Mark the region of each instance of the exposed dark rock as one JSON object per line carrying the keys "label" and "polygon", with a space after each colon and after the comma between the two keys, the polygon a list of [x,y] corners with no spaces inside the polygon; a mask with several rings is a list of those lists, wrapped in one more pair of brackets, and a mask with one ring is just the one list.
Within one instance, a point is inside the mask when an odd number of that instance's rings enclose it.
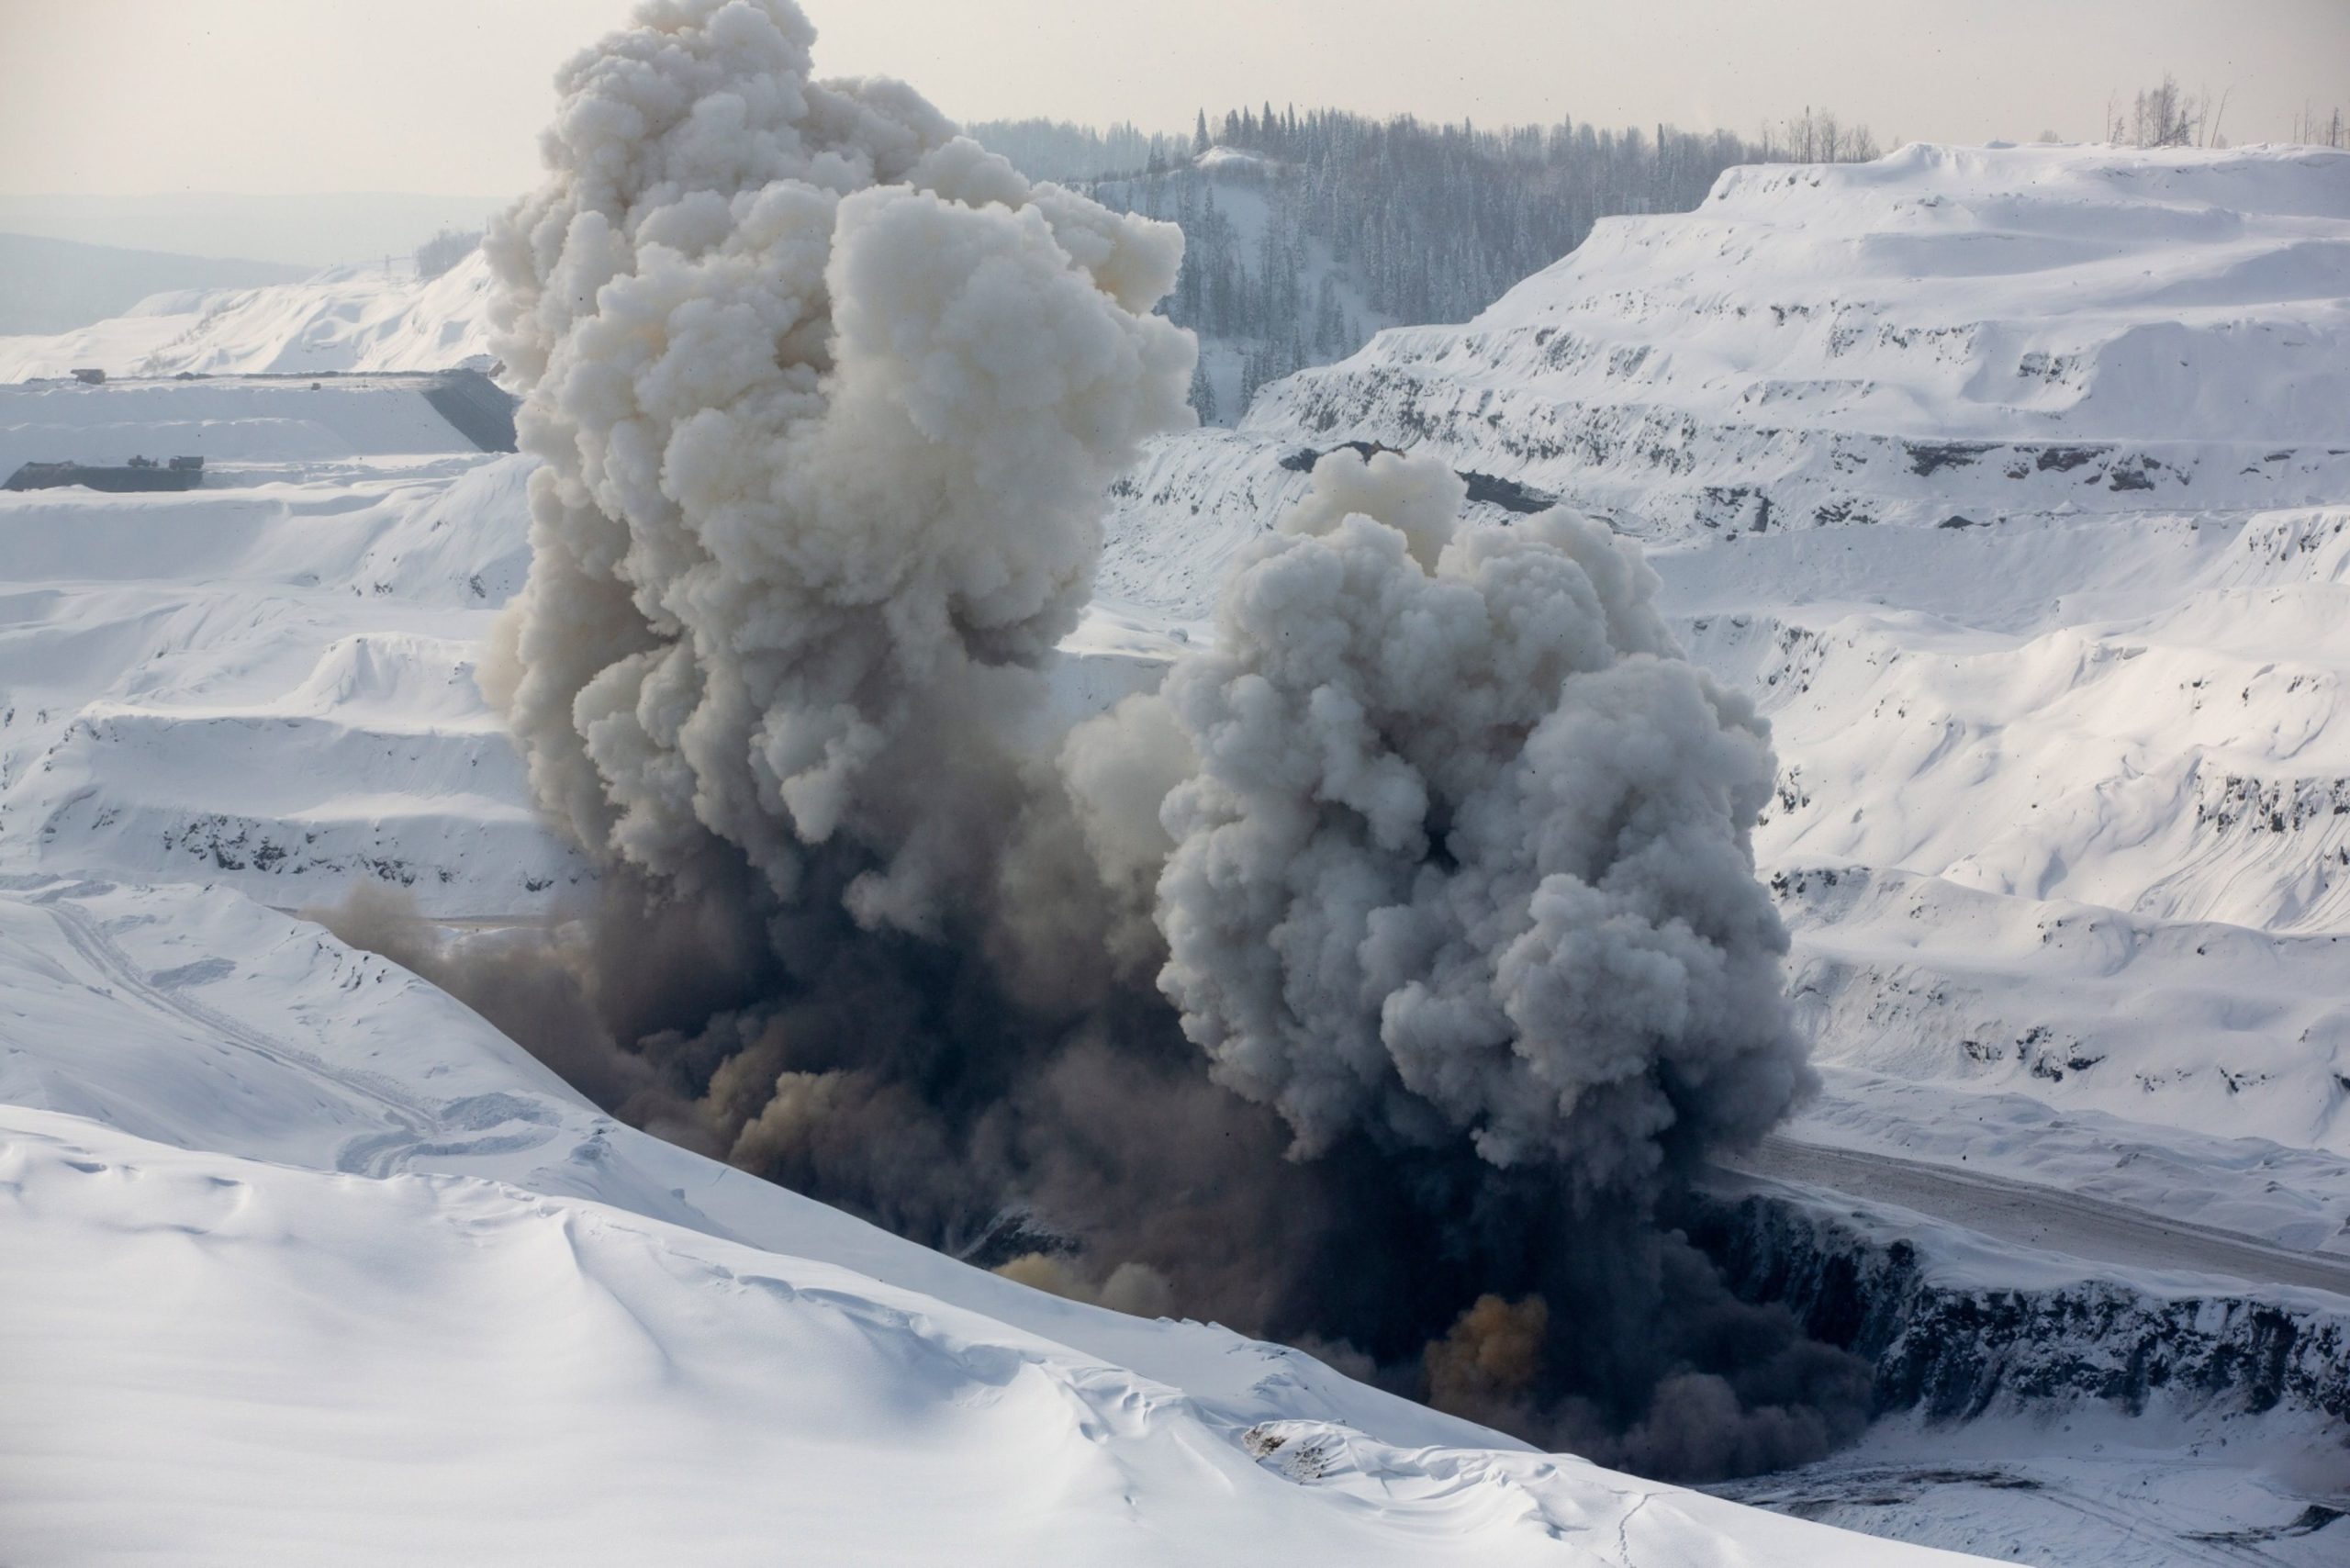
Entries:
{"label": "exposed dark rock", "polygon": [[1880,1412],[1916,1409],[1937,1420],[1970,1419],[1999,1405],[2108,1404],[2135,1415],[2159,1401],[2176,1408],[2256,1413],[2279,1408],[2318,1413],[2350,1427],[2350,1316],[2231,1296],[2158,1300],[2110,1282],[2087,1282],[2042,1289],[1954,1287],[1928,1281],[1915,1246],[1904,1240],[1880,1246],[1829,1215],[1773,1198],[1701,1199],[1686,1228],[1720,1265],[1741,1297],[1785,1304],[1815,1338],[1869,1358],[1875,1369],[1875,1400]]}
{"label": "exposed dark rock", "polygon": [[1903,445],[1914,474],[1922,476],[1930,476],[1944,467],[1973,465],[1986,454],[1995,449],[1995,443],[1959,442],[1905,442]]}
{"label": "exposed dark rock", "polygon": [[2067,472],[2093,461],[2099,456],[2103,449],[2090,446],[2049,446],[2042,449],[2035,459],[2035,466],[2042,471]]}

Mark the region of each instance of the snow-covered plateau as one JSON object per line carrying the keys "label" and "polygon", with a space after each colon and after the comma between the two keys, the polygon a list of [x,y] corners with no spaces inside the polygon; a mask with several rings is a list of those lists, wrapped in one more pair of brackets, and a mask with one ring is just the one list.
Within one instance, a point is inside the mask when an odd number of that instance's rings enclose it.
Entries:
{"label": "snow-covered plateau", "polygon": [[1693,1215],[1745,1282],[1874,1361],[1884,1417],[1847,1454],[1703,1496],[1547,1455],[1215,1327],[1129,1317],[1029,1291],[617,1124],[445,994],[292,913],[379,879],[452,924],[548,918],[593,872],[545,828],[472,668],[492,615],[522,581],[529,458],[483,451],[398,376],[237,380],[241,373],[440,371],[485,355],[478,257],[421,289],[360,278],[159,300],[77,335],[0,341],[0,375],[212,374],[212,380],[0,386],[0,460],[206,454],[208,483],[188,494],[0,493],[0,1209],[11,1290],[0,1324],[0,1562],[592,1562],[807,1560],[874,1562],[1929,1562],[1938,1546],[2039,1562],[2341,1562],[2350,1532],[2350,154],[1910,147],[1874,164],[1734,170],[1696,214],[1616,220],[1468,325],[1390,330],[1352,358],[1266,387],[1238,428],[1168,437],[1115,488],[1098,600],[1054,673],[1069,713],[1103,707],[1200,635],[1225,566],[1303,490],[1312,456],[1349,442],[1440,454],[1501,514],[1568,499],[1645,540],[1684,645],[1771,718],[1781,773],[1756,848],[1796,940],[1788,980],[1827,1091]]}

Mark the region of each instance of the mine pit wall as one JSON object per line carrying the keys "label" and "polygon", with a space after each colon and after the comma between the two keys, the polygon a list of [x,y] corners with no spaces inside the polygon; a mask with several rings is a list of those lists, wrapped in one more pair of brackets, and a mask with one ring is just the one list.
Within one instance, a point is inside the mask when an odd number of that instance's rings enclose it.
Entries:
{"label": "mine pit wall", "polygon": [[2002,1411],[2099,1405],[2133,1416],[2154,1410],[2177,1415],[2291,1412],[2322,1417],[2350,1439],[2350,1311],[2230,1295],[2162,1300],[2103,1281],[2028,1288],[1957,1286],[1930,1280],[1914,1243],[1877,1241],[1825,1214],[1780,1198],[1698,1198],[1683,1223],[1746,1300],[1783,1303],[1815,1338],[1866,1357],[1874,1366],[1876,1413],[1917,1412],[1935,1423],[1959,1422]]}
{"label": "mine pit wall", "polygon": [[427,383],[422,396],[439,414],[483,452],[511,453],[519,450],[515,413],[519,400],[479,371],[459,369],[442,373]]}

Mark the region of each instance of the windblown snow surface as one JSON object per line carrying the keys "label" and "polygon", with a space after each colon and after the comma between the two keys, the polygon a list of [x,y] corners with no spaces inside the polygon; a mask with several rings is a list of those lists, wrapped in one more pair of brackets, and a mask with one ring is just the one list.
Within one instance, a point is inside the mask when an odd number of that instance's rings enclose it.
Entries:
{"label": "windblown snow surface", "polygon": [[[1031,1292],[613,1123],[447,996],[284,912],[383,880],[454,924],[548,919],[592,874],[533,812],[520,761],[474,686],[476,649],[524,575],[527,458],[486,454],[393,399],[196,382],[204,408],[128,388],[22,387],[0,403],[0,443],[39,457],[170,452],[184,412],[243,464],[187,495],[0,495],[0,1201],[12,1286],[0,1344],[0,1562],[827,1561],[1897,1563],[1934,1558],[1524,1449],[1216,1327],[1136,1319]],[[1757,847],[1796,938],[1794,990],[1830,1089],[1789,1130],[1795,1144],[1995,1175],[2284,1248],[2350,1257],[2349,743],[2335,722],[2350,601],[2350,158],[2293,150],[2211,154],[1912,148],[1872,166],[1734,171],[1696,215],[1616,221],[1469,326],[1389,331],[1348,362],[1269,387],[1242,428],[1168,438],[1116,488],[1101,594],[1048,672],[1066,714],[1103,709],[1199,637],[1224,565],[1304,489],[1304,456],[1352,440],[1442,454],[1496,516],[1564,496],[1646,540],[1680,639],[1772,718],[1782,772]],[[2015,1388],[1955,1425],[1897,1410],[1848,1456],[1739,1493],[1792,1515],[2042,1562],[2338,1562],[2341,1431],[2310,1411],[2040,1402]],[[1749,1187],[1917,1254],[1935,1288],[1995,1303],[2098,1283],[2216,1322],[2264,1304],[2320,1325],[2350,1311],[2327,1293],[2096,1258],[2095,1238],[1970,1228],[1819,1182],[1765,1147]],[[476,352],[448,311],[325,312],[310,285],[177,310],[123,369],[433,369]]]}

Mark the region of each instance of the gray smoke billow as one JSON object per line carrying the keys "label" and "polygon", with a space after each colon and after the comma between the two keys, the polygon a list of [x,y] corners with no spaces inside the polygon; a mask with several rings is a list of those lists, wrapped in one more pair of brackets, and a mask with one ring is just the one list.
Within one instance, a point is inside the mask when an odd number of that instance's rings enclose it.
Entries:
{"label": "gray smoke billow", "polygon": [[1149,435],[1186,424],[1192,340],[1152,312],[1181,260],[1178,231],[1020,177],[901,85],[813,79],[811,28],[789,0],[657,0],[564,70],[546,181],[487,240],[532,477],[532,569],[484,667],[546,814],[607,868],[600,906],[544,932],[450,937],[374,902],[327,913],[338,928],[442,981],[630,1120],[1045,1288],[1134,1311],[1187,1313],[1292,1341],[1449,1408],[1659,1474],[1722,1475],[1813,1457],[1866,1414],[1866,1369],[1801,1337],[1783,1312],[1737,1302],[1668,1222],[1682,1173],[1710,1148],[1765,1131],[1809,1081],[1778,995],[1784,935],[1754,876],[1748,831],[1773,777],[1764,727],[1673,646],[1636,550],[1563,510],[1500,528],[1461,523],[1461,483],[1432,461],[1338,453],[1226,588],[1214,643],[1178,662],[1160,688],[1064,731],[1046,700],[1046,666],[1090,596],[1103,490]]}
{"label": "gray smoke billow", "polygon": [[1365,1122],[1406,1143],[1465,1138],[1497,1168],[1534,1162],[1593,1193],[1651,1189],[1670,1140],[1754,1137],[1780,1119],[1808,1079],[1778,1000],[1784,934],[1754,869],[1748,831],[1774,778],[1765,734],[1751,708],[1680,656],[1651,603],[1655,581],[1632,547],[1590,519],[1559,509],[1512,526],[1451,530],[1466,487],[1441,464],[1340,451],[1320,461],[1309,498],[1226,588],[1214,648],[1177,664],[1164,696],[1202,761],[1165,810],[1177,842],[1158,891],[1171,957],[1160,982],[1223,1084],[1279,1109],[1306,1156]]}
{"label": "gray smoke billow", "polygon": [[1023,178],[897,84],[811,80],[811,28],[792,6],[665,0],[564,70],[547,184],[494,227],[487,244],[499,286],[500,352],[526,387],[521,436],[545,464],[532,484],[533,568],[484,679],[524,749],[539,800],[576,838],[618,862],[688,886],[745,861],[787,904],[853,856],[846,904],[864,925],[932,935],[985,868],[992,829],[1019,794],[1011,746],[1039,700],[1035,665],[1077,622],[1100,548],[1099,494],[1148,435],[1183,421],[1193,344],[1149,307],[1173,284],[1181,233]]}

